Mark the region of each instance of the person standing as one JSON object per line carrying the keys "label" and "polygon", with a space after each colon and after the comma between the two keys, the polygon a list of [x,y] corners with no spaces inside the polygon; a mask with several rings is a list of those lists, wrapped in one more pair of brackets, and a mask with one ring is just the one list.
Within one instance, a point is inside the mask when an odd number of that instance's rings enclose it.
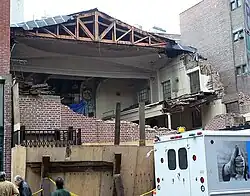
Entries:
{"label": "person standing", "polygon": [[64,180],[60,177],[58,177],[55,182],[56,182],[56,184],[57,190],[50,195],[52,196],[69,196],[71,195],[68,191],[64,189]]}
{"label": "person standing", "polygon": [[19,195],[19,191],[18,190],[12,182],[8,181],[4,178],[6,178],[6,176],[5,172],[0,172],[0,195],[3,196],[17,196]]}
{"label": "person standing", "polygon": [[21,176],[17,175],[14,179],[15,179],[15,183],[18,187],[18,188],[20,195],[21,196],[32,196],[32,193],[30,188],[27,182],[25,181],[24,180]]}

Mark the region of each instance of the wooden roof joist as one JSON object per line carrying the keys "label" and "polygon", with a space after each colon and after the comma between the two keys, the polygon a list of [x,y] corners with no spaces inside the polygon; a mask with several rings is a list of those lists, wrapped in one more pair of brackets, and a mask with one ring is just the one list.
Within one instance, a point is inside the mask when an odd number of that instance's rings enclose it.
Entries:
{"label": "wooden roof joist", "polygon": [[[45,19],[26,22],[25,23],[13,24],[11,25],[12,33],[24,36],[30,36],[60,39],[76,40],[93,42],[97,42],[113,44],[122,44],[138,46],[145,46],[161,48],[166,46],[167,43],[174,43],[175,41],[155,35],[132,26],[127,24],[104,13],[97,10],[97,9],[87,11],[73,14],[65,16],[58,16]],[[24,31],[21,32],[16,29],[21,27]]]}

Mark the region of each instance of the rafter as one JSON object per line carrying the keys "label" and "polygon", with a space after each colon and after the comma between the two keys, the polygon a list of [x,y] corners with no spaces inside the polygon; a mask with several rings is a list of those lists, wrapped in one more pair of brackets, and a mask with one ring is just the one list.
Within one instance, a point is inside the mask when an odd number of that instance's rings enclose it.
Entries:
{"label": "rafter", "polygon": [[42,28],[42,30],[43,30],[47,33],[53,36],[53,37],[58,38],[58,36],[47,29],[46,28]]}
{"label": "rafter", "polygon": [[115,21],[111,23],[108,27],[108,28],[105,29],[102,33],[99,38],[101,41],[107,34],[107,32],[108,34],[113,27],[114,27]]}
{"label": "rafter", "polygon": [[149,38],[149,36],[142,38],[134,42],[134,44],[136,44],[144,40]]}
{"label": "rafter", "polygon": [[77,39],[76,35],[69,30],[65,25],[61,24],[61,27],[70,35],[76,39]]}
{"label": "rafter", "polygon": [[129,29],[128,31],[119,37],[116,41],[119,41],[120,40],[132,31],[132,29]]}
{"label": "rafter", "polygon": [[77,21],[80,25],[80,27],[85,33],[85,34],[93,40],[94,40],[94,36],[93,35],[81,20],[78,18]]}

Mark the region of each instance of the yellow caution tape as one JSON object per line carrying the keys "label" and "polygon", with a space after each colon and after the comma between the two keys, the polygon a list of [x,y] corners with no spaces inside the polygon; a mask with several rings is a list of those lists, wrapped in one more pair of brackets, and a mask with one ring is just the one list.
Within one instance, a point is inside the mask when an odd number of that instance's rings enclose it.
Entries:
{"label": "yellow caution tape", "polygon": [[145,196],[149,194],[154,192],[156,190],[154,189],[150,191],[140,195],[141,196]]}
{"label": "yellow caution tape", "polygon": [[36,195],[43,191],[43,189],[40,189],[40,190],[32,194],[32,195]]}
{"label": "yellow caution tape", "polygon": [[[48,179],[55,185],[56,185],[55,181],[52,179],[48,177],[47,179]],[[79,196],[75,194],[71,192],[70,192],[71,196]]]}

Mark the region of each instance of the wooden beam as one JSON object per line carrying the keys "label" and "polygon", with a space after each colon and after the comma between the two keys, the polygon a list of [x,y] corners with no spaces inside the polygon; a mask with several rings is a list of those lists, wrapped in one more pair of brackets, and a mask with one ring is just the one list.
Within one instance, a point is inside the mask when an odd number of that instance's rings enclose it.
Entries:
{"label": "wooden beam", "polygon": [[90,36],[88,37],[92,39],[93,40],[94,40],[94,36],[93,35],[85,25],[80,19],[77,19],[77,22],[80,24],[80,28],[84,31],[87,36]]}
{"label": "wooden beam", "polygon": [[69,30],[65,25],[61,24],[62,28],[70,35],[76,39],[77,39],[76,35]]}
{"label": "wooden beam", "polygon": [[119,37],[116,41],[118,42],[120,40],[132,31],[132,29],[129,29],[128,31]]}
{"label": "wooden beam", "polygon": [[86,18],[94,15],[96,13],[94,12],[90,12],[88,13],[81,14],[77,17],[80,19],[81,18]]}
{"label": "wooden beam", "polygon": [[43,195],[50,195],[50,184],[52,183],[48,182],[50,181],[44,178],[49,177],[50,160],[50,156],[43,156],[42,158],[41,173],[41,179],[42,183]]}
{"label": "wooden beam", "polygon": [[94,19],[94,32],[93,30],[94,34],[95,41],[99,41],[99,22],[98,24],[99,18],[98,20],[99,16],[99,13],[97,12],[95,12]]}
{"label": "wooden beam", "polygon": [[56,35],[59,36],[60,34],[60,29],[59,25],[56,25]]}
{"label": "wooden beam", "polygon": [[134,27],[132,27],[131,38],[131,43],[134,44]]}
{"label": "wooden beam", "polygon": [[42,30],[43,30],[47,33],[55,37],[56,38],[58,38],[56,34],[52,33],[52,32],[45,28],[42,28]]}
{"label": "wooden beam", "polygon": [[112,39],[115,43],[116,41],[116,37],[117,39],[116,35],[117,37],[116,32],[117,28],[116,27],[116,21],[114,24],[113,32],[112,37],[113,35]]}
{"label": "wooden beam", "polygon": [[79,29],[80,31],[79,27],[79,23],[76,19],[76,23],[75,32],[76,30],[75,34],[77,39],[79,39]]}
{"label": "wooden beam", "polygon": [[120,120],[121,110],[121,105],[118,101],[116,104],[116,112],[115,116],[116,114],[115,121],[115,132],[114,145],[119,145],[120,143],[120,124],[121,118]]}
{"label": "wooden beam", "polygon": [[115,21],[111,23],[108,27],[108,28],[105,29],[102,33],[99,38],[99,40],[101,40],[106,36],[109,31],[110,33],[110,30],[114,27]]}
{"label": "wooden beam", "polygon": [[136,44],[150,37],[147,37],[149,36],[142,38],[134,42],[134,44]]}
{"label": "wooden beam", "polygon": [[140,137],[140,143],[139,141],[140,146],[145,146],[145,102],[140,102],[139,105],[139,121]]}

